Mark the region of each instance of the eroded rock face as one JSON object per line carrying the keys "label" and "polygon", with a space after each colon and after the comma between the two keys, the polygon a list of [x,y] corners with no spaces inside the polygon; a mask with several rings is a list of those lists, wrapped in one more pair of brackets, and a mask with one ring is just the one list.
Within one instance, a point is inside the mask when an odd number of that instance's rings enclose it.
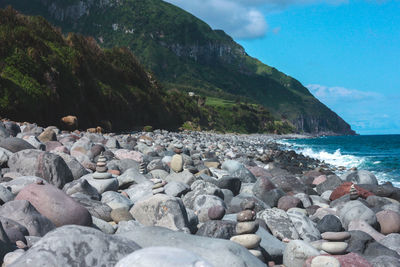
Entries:
{"label": "eroded rock face", "polygon": [[11,156],[8,162],[11,171],[17,172],[26,175],[36,176],[42,178],[59,188],[61,188],[67,183],[73,181],[73,176],[70,169],[65,162],[60,156],[50,153],[31,149],[27,149],[16,153]]}
{"label": "eroded rock face", "polygon": [[168,228],[174,230],[181,230],[188,227],[188,220],[186,210],[183,204],[181,199],[161,194],[158,194],[151,197],[145,199],[136,203],[130,211],[132,215],[137,221],[146,226],[160,226]]}
{"label": "eroded rock face", "polygon": [[109,235],[105,234],[100,231],[91,228],[80,226],[71,226],[60,227],[48,234],[36,243],[22,256],[15,261],[12,266],[16,267],[29,266],[83,266],[87,267],[92,266],[108,266],[113,267],[120,259],[141,248],[138,244],[121,236]]}
{"label": "eroded rock face", "polygon": [[91,216],[87,209],[82,206],[62,191],[59,189],[49,184],[32,184],[22,189],[16,197],[16,200],[27,200],[43,215],[49,219],[58,227],[71,224],[86,226],[90,226],[92,223]]}

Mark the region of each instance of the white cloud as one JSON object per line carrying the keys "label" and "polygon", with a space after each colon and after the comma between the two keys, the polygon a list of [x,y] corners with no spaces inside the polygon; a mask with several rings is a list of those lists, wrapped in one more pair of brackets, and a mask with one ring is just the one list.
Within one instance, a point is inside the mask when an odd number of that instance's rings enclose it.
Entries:
{"label": "white cloud", "polygon": [[315,84],[311,84],[306,86],[314,96],[315,96],[319,99],[324,102],[330,103],[339,101],[346,102],[350,102],[367,100],[374,99],[379,99],[383,97],[381,94],[374,92],[368,92],[351,89],[349,89],[342,87],[329,87],[321,85]]}
{"label": "white cloud", "polygon": [[396,95],[389,96],[374,92],[361,91],[337,86],[335,87],[330,87],[316,84],[312,84],[307,86],[311,93],[330,108],[339,114],[343,118],[352,125],[353,129],[360,133],[365,134],[392,133],[400,133],[400,110],[397,105],[400,103],[400,96]]}
{"label": "white cloud", "polygon": [[[319,3],[336,4],[347,3],[349,0],[163,0],[180,7],[193,14],[211,25],[212,28],[217,29],[222,29],[233,37],[240,39],[249,39],[262,37],[266,34],[268,29],[267,22],[263,13],[262,10],[267,10],[271,11],[276,10],[281,10],[291,5],[301,5]],[[276,28],[271,31],[276,34]]]}

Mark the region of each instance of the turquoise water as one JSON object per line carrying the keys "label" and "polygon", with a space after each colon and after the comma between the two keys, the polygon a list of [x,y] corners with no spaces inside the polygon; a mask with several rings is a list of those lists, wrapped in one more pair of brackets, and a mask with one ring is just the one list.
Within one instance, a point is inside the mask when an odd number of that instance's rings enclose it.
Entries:
{"label": "turquoise water", "polygon": [[376,175],[380,182],[389,181],[400,188],[400,135],[372,135],[370,136],[352,136],[324,137],[309,139],[283,140],[279,142],[291,149],[310,157],[316,158],[330,164],[337,166],[343,166],[349,168],[354,167],[371,171]]}

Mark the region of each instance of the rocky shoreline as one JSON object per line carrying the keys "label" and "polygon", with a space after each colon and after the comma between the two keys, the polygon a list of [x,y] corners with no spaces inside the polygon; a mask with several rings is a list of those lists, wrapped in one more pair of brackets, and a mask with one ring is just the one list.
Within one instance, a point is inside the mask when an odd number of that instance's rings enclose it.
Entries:
{"label": "rocky shoreline", "polygon": [[367,171],[352,169],[339,176],[335,175],[333,168],[325,163],[288,151],[281,150],[275,141],[277,136],[220,134],[200,132],[186,132],[176,133],[158,130],[131,134],[109,134],[61,131],[55,127],[44,128],[34,124],[3,121],[0,125],[0,164],[1,168],[0,191],[0,249],[3,266],[119,266],[216,266],[285,266],[289,267],[310,266],[370,266],[379,267],[400,266],[400,190],[389,183],[379,185],[375,176]]}

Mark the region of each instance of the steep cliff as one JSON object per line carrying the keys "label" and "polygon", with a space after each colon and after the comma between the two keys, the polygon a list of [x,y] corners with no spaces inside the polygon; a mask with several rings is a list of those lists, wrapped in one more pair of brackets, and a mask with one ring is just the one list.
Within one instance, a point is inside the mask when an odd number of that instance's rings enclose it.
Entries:
{"label": "steep cliff", "polygon": [[1,5],[11,5],[24,13],[42,15],[61,28],[65,32],[73,31],[92,36],[104,47],[123,46],[129,47],[143,64],[152,71],[167,89],[177,89],[188,92],[192,91],[202,95],[232,100],[239,98],[248,102],[260,104],[268,108],[274,115],[290,121],[299,132],[341,134],[354,134],[349,125],[336,114],[311,95],[309,91],[296,80],[276,70],[247,55],[244,49],[221,30],[213,30],[205,23],[177,7],[159,0],[57,0],[3,0]]}

